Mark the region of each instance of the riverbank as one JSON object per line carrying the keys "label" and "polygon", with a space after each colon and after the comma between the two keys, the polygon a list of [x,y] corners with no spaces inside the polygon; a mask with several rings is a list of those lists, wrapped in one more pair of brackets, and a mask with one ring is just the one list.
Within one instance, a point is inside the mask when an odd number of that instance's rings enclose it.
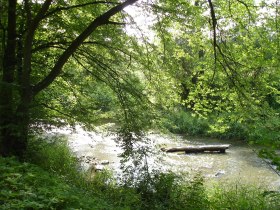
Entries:
{"label": "riverbank", "polygon": [[[83,209],[96,210],[104,209],[108,210],[113,209],[153,210],[176,209],[180,210],[211,209],[215,210],[224,209],[256,209],[254,210],[264,209],[275,210],[280,208],[280,199],[279,194],[269,194],[265,189],[241,183],[221,184],[209,189],[205,187],[203,179],[199,176],[195,176],[187,182],[183,181],[182,177],[178,176],[173,173],[159,174],[154,174],[153,179],[147,181],[149,187],[142,185],[135,185],[134,187],[117,184],[108,171],[104,171],[89,179],[88,174],[79,172],[75,166],[76,163],[65,143],[61,142],[41,147],[36,143],[36,151],[29,150],[29,157],[26,159],[37,163],[36,164],[29,162],[22,163],[13,158],[0,158],[0,208],[4,210],[17,209]],[[39,155],[45,159],[35,160],[33,159]]]}

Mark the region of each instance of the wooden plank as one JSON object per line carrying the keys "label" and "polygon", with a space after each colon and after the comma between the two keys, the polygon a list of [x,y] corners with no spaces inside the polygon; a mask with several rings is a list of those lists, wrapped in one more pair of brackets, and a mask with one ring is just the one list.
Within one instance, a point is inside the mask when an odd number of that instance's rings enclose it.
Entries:
{"label": "wooden plank", "polygon": [[162,149],[163,151],[170,152],[179,152],[184,151],[186,153],[191,153],[208,152],[216,152],[225,153],[225,150],[229,148],[231,146],[228,144],[224,145],[203,145],[191,146],[177,147],[166,149]]}

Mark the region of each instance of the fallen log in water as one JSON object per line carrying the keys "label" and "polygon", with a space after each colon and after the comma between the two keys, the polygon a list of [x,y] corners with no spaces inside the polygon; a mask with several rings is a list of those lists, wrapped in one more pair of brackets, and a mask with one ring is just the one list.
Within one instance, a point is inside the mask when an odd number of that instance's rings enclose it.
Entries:
{"label": "fallen log in water", "polygon": [[166,152],[179,152],[184,151],[186,153],[192,153],[209,152],[216,152],[225,153],[225,150],[229,148],[231,146],[228,144],[226,145],[201,145],[193,146],[177,147],[166,149],[163,148],[162,150]]}

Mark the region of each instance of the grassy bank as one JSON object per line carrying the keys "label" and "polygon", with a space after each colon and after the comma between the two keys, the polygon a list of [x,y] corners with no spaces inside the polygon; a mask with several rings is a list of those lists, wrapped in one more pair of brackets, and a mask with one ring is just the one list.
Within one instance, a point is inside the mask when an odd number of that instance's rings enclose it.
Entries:
{"label": "grassy bank", "polygon": [[180,177],[172,173],[164,174],[153,174],[153,178],[137,184],[132,188],[128,186],[117,184],[113,177],[107,172],[100,173],[89,179],[88,174],[79,172],[77,163],[63,140],[58,139],[48,143],[38,140],[31,142],[29,152],[26,158],[27,162],[23,163],[19,162],[14,158],[0,158],[0,209],[112,209],[181,209],[257,209],[280,209],[280,197],[276,194],[266,194],[265,190],[246,185],[218,186],[207,190],[204,185],[203,179],[199,176],[194,177],[187,182]]}

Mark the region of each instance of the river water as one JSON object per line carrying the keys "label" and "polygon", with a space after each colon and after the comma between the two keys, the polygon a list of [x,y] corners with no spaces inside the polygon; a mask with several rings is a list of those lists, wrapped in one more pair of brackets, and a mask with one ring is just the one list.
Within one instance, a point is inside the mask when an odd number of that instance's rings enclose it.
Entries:
{"label": "river water", "polygon": [[[161,168],[164,170],[170,170],[177,173],[184,172],[188,172],[192,174],[199,173],[204,176],[207,183],[225,182],[230,181],[230,182],[252,184],[265,187],[271,190],[280,190],[280,178],[263,159],[259,158],[252,148],[242,142],[232,141],[226,141],[215,139],[209,139],[185,137],[177,135],[168,135],[151,133],[147,136],[151,141],[150,146],[159,151],[157,157],[152,157],[148,159],[151,168]],[[54,129],[50,132],[54,135],[66,135],[70,146],[74,153],[79,159],[84,170],[89,170],[93,165],[97,168],[108,168],[118,172],[120,165],[120,158],[118,157],[122,150],[115,141],[116,135],[111,133],[99,128],[94,132],[87,132],[78,126],[75,131],[68,129]],[[173,153],[165,153],[160,151],[160,148],[164,148],[191,145],[206,145],[208,144],[231,144],[231,147],[224,153],[199,153],[195,154]],[[159,157],[161,160],[157,162],[154,160]]]}

